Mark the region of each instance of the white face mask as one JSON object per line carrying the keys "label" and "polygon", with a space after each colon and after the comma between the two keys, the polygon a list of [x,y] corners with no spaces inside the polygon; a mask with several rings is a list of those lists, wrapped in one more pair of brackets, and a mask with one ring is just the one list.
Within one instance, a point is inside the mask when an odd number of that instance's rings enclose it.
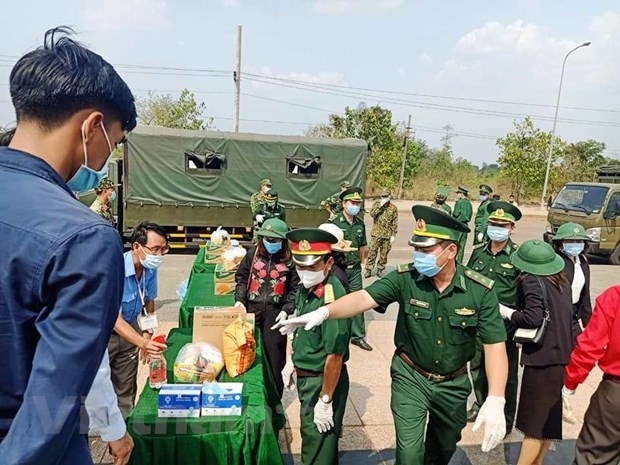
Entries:
{"label": "white face mask", "polygon": [[163,255],[155,255],[147,253],[142,246],[140,246],[145,254],[145,259],[140,258],[140,262],[144,268],[153,270],[156,269],[163,263],[164,257]]}
{"label": "white face mask", "polygon": [[325,277],[324,270],[314,271],[301,270],[297,270],[300,280],[304,287],[308,289],[320,284],[324,281]]}

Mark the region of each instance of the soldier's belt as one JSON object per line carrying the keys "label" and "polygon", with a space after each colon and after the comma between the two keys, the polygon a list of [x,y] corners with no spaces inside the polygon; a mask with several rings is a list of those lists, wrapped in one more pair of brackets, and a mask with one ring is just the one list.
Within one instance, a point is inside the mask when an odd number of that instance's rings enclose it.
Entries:
{"label": "soldier's belt", "polygon": [[400,349],[396,349],[395,354],[405,363],[428,380],[435,383],[439,383],[453,380],[461,376],[467,374],[467,364],[460,369],[452,373],[444,375],[436,373],[429,372],[425,370],[416,364]]}
{"label": "soldier's belt", "polygon": [[295,368],[296,372],[298,378],[319,377],[323,376],[323,373],[319,372],[316,372],[308,370],[304,370],[299,368]]}

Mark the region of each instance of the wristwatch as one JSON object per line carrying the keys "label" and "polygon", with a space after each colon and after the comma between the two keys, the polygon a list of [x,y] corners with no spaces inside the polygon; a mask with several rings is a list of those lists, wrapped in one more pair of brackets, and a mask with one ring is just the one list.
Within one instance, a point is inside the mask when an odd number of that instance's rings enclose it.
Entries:
{"label": "wristwatch", "polygon": [[326,394],[322,394],[321,392],[320,398],[323,403],[328,404],[332,402],[332,398],[328,395]]}

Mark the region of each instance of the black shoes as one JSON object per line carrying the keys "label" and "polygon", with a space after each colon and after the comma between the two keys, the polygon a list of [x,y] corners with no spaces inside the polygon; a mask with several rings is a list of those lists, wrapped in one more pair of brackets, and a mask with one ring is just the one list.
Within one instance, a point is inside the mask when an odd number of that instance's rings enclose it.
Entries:
{"label": "black shoes", "polygon": [[352,344],[357,346],[362,349],[367,351],[371,351],[374,349],[364,340],[366,339],[355,339],[350,341]]}

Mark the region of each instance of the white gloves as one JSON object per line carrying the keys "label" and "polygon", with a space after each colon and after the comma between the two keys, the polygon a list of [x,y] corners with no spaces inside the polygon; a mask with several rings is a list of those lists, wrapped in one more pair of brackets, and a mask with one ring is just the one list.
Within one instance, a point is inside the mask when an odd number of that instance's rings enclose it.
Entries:
{"label": "white gloves", "polygon": [[276,316],[275,321],[277,323],[279,323],[286,320],[288,318],[288,314],[284,311],[282,311]]}
{"label": "white gloves", "polygon": [[477,237],[477,241],[480,242],[482,242],[484,237],[484,234],[482,233],[478,233]]}
{"label": "white gloves", "polygon": [[296,372],[292,360],[288,359],[281,373],[282,378],[284,386],[287,390],[291,390],[295,388],[296,378]]}
{"label": "white gloves", "polygon": [[562,389],[562,396],[563,398],[574,395],[575,394],[575,390],[568,389],[566,386],[563,386]]}
{"label": "white gloves", "polygon": [[331,429],[334,425],[333,416],[333,403],[324,403],[320,398],[316,404],[314,410],[314,422],[317,428],[320,433],[325,433]]}
{"label": "white gloves", "polygon": [[288,335],[294,331],[295,329],[303,326],[306,331],[310,330],[322,324],[329,316],[329,309],[325,306],[321,306],[316,310],[300,316],[281,321],[275,324],[271,329],[278,329],[282,335]]}
{"label": "white gloves", "polygon": [[515,310],[508,307],[502,304],[499,304],[499,308],[502,318],[506,320],[510,320]]}
{"label": "white gloves", "polygon": [[234,305],[235,308],[242,307],[240,308],[245,308],[245,306],[242,302],[236,301]]}
{"label": "white gloves", "polygon": [[256,216],[256,220],[258,223],[262,223],[264,220],[264,215],[260,214],[257,214]]}
{"label": "white gloves", "polygon": [[503,439],[506,433],[506,425],[504,413],[505,398],[497,396],[488,396],[486,400],[481,407],[473,427],[472,431],[476,431],[484,422],[485,426],[484,437],[481,448],[483,452],[488,452],[497,446]]}
{"label": "white gloves", "polygon": [[395,236],[391,236],[390,239],[390,243],[393,243],[395,240]]}

